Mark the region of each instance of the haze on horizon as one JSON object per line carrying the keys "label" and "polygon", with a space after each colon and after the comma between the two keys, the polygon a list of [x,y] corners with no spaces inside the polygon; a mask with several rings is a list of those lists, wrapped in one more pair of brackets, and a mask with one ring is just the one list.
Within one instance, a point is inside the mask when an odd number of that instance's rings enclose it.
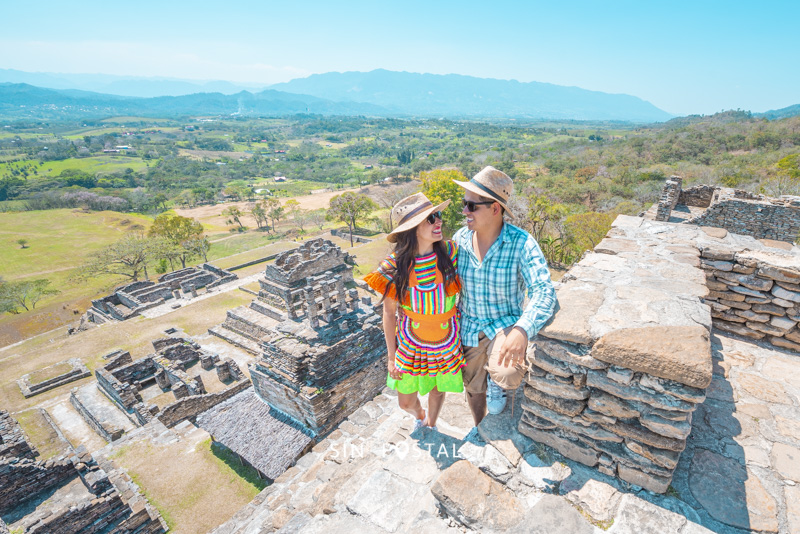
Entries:
{"label": "haze on horizon", "polygon": [[361,0],[344,3],[314,1],[273,5],[249,0],[227,5],[205,1],[169,3],[144,0],[135,4],[89,1],[73,4],[44,0],[34,9],[23,3],[6,3],[0,36],[0,67],[30,72],[89,73],[211,81],[222,80],[259,87],[323,72],[366,71],[376,69],[534,81],[637,96],[675,115],[713,113],[725,109],[746,109],[757,113],[800,103],[800,72],[797,63],[796,21],[800,18],[800,3],[784,1],[761,3],[680,0],[669,3],[620,1],[604,3],[581,0],[567,4],[501,1],[491,5],[475,1],[425,3],[417,1],[380,3]]}

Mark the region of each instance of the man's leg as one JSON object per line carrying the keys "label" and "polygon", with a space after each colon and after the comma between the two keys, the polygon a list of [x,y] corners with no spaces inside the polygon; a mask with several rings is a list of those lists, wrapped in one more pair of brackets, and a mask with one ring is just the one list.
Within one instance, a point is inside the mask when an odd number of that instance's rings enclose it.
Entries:
{"label": "man's leg", "polygon": [[486,414],[486,391],[487,383],[486,379],[487,375],[486,365],[488,356],[487,351],[489,344],[489,339],[482,334],[480,335],[478,347],[463,347],[466,366],[462,370],[462,375],[464,383],[467,401],[476,426],[480,423]]}

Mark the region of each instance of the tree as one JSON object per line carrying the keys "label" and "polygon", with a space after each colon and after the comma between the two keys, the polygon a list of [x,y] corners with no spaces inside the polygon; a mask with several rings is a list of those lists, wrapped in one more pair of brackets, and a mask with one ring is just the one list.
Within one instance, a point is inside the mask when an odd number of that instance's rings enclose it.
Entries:
{"label": "tree", "polygon": [[148,233],[149,237],[159,237],[163,238],[169,242],[177,249],[178,253],[177,257],[181,262],[183,268],[186,268],[186,260],[193,255],[193,251],[184,245],[190,240],[199,238],[203,236],[203,228],[202,224],[195,220],[177,215],[161,214],[154,221]]}
{"label": "tree", "polygon": [[20,307],[27,311],[33,310],[38,302],[45,296],[58,294],[61,291],[48,287],[51,282],[47,279],[36,279],[38,280],[15,282],[5,282],[0,279],[0,311],[15,314],[21,313]]}
{"label": "tree", "polygon": [[616,217],[616,213],[608,213],[588,212],[567,217],[564,224],[568,236],[576,249],[579,253],[586,250],[592,250],[605,236],[611,228],[611,225]]}
{"label": "tree", "polygon": [[378,207],[370,198],[365,195],[349,191],[331,198],[328,214],[328,218],[347,223],[350,233],[351,248],[353,245],[353,233],[356,227],[357,220],[367,217],[373,211]]}
{"label": "tree", "polygon": [[246,230],[245,229],[241,222],[241,218],[243,214],[240,209],[236,206],[229,206],[222,211],[222,215],[227,216],[226,224],[231,225],[238,224],[240,231]]}
{"label": "tree", "polygon": [[378,201],[379,205],[390,210],[388,218],[388,230],[390,233],[393,229],[393,222],[391,218],[391,210],[397,202],[413,194],[417,191],[417,187],[411,184],[404,184],[397,187],[390,187],[382,191],[378,195]]}
{"label": "tree", "polygon": [[18,245],[19,244],[21,249],[23,249],[27,248],[28,240],[26,239],[19,239],[16,241]]}
{"label": "tree", "polygon": [[764,193],[774,197],[779,197],[782,195],[795,195],[800,194],[800,154],[792,154],[779,160],[775,166],[775,171],[762,181],[761,188]]}
{"label": "tree", "polygon": [[92,259],[81,267],[78,277],[80,279],[103,275],[113,275],[126,277],[133,281],[138,281],[141,273],[147,278],[147,261],[164,256],[164,248],[167,243],[163,238],[148,237],[139,232],[132,232],[127,234],[119,241],[103,248],[96,253]]}
{"label": "tree", "polygon": [[206,236],[199,236],[189,240],[184,243],[184,246],[194,254],[198,256],[202,256],[204,262],[208,262],[207,254],[210,249],[211,244]]}
{"label": "tree", "polygon": [[322,230],[327,219],[327,215],[326,210],[322,209],[318,209],[310,212],[309,217],[310,222],[319,228],[319,230]]}
{"label": "tree", "polygon": [[[256,222],[257,226],[260,229],[264,225],[266,225],[266,212],[263,206],[259,203],[255,203],[251,209],[251,213]],[[269,226],[267,224],[267,230],[269,230]]]}
{"label": "tree", "polygon": [[263,203],[268,216],[272,222],[272,230],[276,232],[275,225],[276,220],[282,220],[284,212],[284,208],[281,206],[280,201],[275,198],[267,198]]}
{"label": "tree", "polygon": [[464,189],[457,185],[453,180],[466,181],[465,177],[459,171],[452,169],[437,169],[437,170],[422,172],[419,177],[422,182],[422,191],[434,205],[441,203],[449,199],[452,203],[443,211],[444,232],[449,238],[464,221],[462,201],[464,197]]}

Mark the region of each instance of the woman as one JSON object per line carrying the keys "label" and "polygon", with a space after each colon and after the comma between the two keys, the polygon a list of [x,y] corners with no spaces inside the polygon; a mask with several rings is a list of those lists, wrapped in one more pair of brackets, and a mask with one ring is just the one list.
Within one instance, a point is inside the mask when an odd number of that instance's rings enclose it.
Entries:
{"label": "woman", "polygon": [[[435,206],[421,192],[401,200],[392,211],[392,219],[398,221],[397,227],[387,236],[387,240],[395,244],[393,252],[365,280],[371,287],[383,295],[383,326],[388,354],[388,369],[387,386],[398,391],[399,406],[416,418],[415,430],[424,426],[434,428],[444,400],[445,392],[462,392],[463,388],[461,369],[464,365],[455,300],[461,286],[456,273],[457,249],[455,243],[442,238],[442,210],[450,204],[449,200]],[[418,395],[429,394],[427,414],[422,407]]]}

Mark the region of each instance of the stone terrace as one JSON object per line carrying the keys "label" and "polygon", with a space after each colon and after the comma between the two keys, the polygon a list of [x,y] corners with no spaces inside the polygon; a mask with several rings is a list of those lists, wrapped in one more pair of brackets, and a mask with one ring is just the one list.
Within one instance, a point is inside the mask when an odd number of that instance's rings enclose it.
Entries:
{"label": "stone terrace", "polygon": [[[682,439],[680,455],[657,454],[651,444],[650,457],[676,462],[667,491],[663,495],[643,489],[620,476],[619,467],[635,456],[622,456],[623,450],[591,452],[589,441],[577,441],[573,446],[597,455],[599,466],[618,467],[602,470],[561,455],[557,450],[518,431],[531,419],[530,383],[516,392],[513,416],[510,405],[501,416],[488,416],[479,428],[481,439],[463,442],[472,421],[461,395],[448,395],[437,431],[424,430],[411,434],[412,418],[397,408],[396,399],[389,390],[354,413],[231,520],[213,531],[216,534],[245,532],[462,532],[741,534],[745,532],[800,533],[800,357],[763,343],[712,331],[711,308],[700,300],[707,292],[699,248],[717,246],[768,253],[770,248],[754,239],[682,224],[658,223],[630,217],[619,217],[608,237],[566,276],[559,290],[561,312],[544,333],[565,347],[577,347],[628,328],[672,328],[705,331],[704,357],[687,359],[701,364],[677,369],[683,360],[664,356],[664,368],[650,355],[630,350],[624,361],[602,361],[603,378],[617,385],[617,391],[647,392],[649,401],[690,402],[674,394],[687,395],[673,379],[681,377],[691,398],[692,415],[684,418],[692,433]],[[548,383],[567,385],[553,372],[571,368],[551,358],[538,363],[552,366],[541,377]],[[577,362],[571,362],[572,387],[582,388]],[[613,428],[615,424],[581,406],[582,411]],[[550,419],[550,429],[540,429],[545,436],[559,435]],[[588,384],[590,398],[600,392],[599,383]],[[563,424],[569,418],[538,410]],[[595,343],[591,357],[604,356]],[[612,461],[599,462],[603,453]]]}

